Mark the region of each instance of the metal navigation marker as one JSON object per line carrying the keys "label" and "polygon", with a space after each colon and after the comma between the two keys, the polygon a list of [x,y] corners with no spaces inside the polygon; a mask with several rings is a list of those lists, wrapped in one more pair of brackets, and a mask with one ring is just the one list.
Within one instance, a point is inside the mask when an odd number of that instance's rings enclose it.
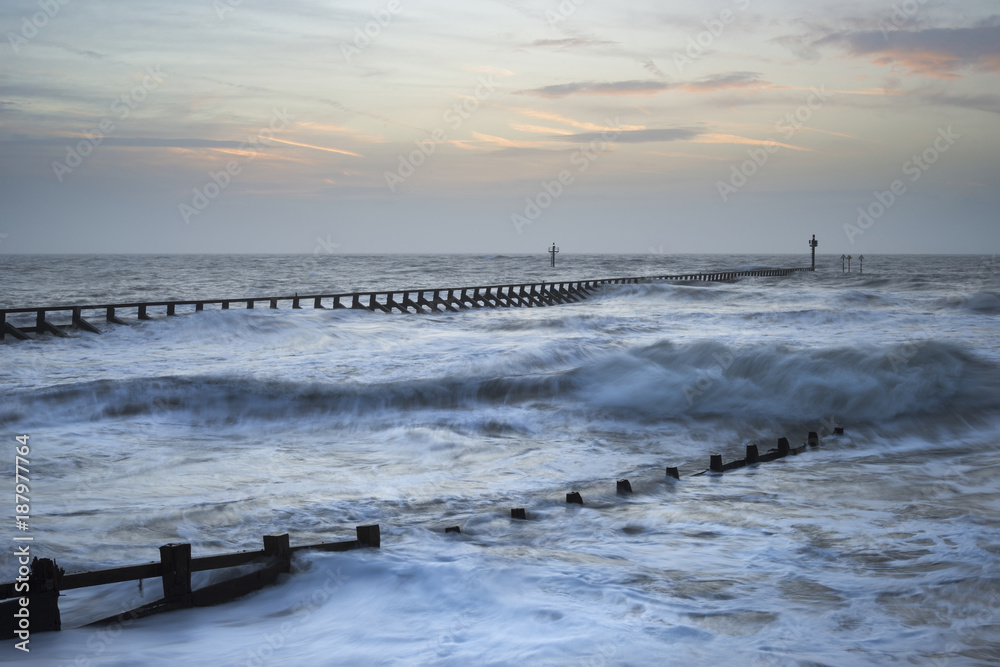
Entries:
{"label": "metal navigation marker", "polygon": [[812,270],[815,270],[815,249],[818,245],[818,241],[816,240],[815,235],[812,235],[812,239],[808,242],[812,250]]}
{"label": "metal navigation marker", "polygon": [[846,266],[845,261],[846,263],[847,256],[843,254],[842,254],[841,258],[842,262],[842,273],[845,272]]}
{"label": "metal navigation marker", "polygon": [[863,258],[864,260],[863,254],[859,254],[858,261],[859,259],[859,272],[863,274]]}
{"label": "metal navigation marker", "polygon": [[852,257],[849,253],[847,256],[847,264],[848,272],[851,272],[851,263]]}
{"label": "metal navigation marker", "polygon": [[552,247],[548,252],[551,256],[551,266],[555,268],[555,255],[560,251],[553,242]]}

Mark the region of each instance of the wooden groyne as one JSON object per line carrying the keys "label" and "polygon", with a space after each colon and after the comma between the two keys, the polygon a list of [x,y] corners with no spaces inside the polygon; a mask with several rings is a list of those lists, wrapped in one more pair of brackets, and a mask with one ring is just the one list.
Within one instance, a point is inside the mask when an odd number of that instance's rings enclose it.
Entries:
{"label": "wooden groyne", "polygon": [[[381,548],[380,525],[356,526],[356,539],[352,540],[291,547],[288,534],[263,535],[263,550],[205,556],[192,559],[190,543],[172,543],[159,547],[160,561],[79,573],[67,574],[51,559],[34,558],[29,567],[22,562],[16,581],[0,584],[0,614],[0,639],[26,639],[31,633],[62,630],[62,622],[58,606],[61,591],[139,580],[160,578],[164,598],[89,624],[91,626],[118,623],[178,609],[211,606],[228,602],[275,583],[280,573],[289,573],[292,553],[305,550],[341,552],[361,548]],[[710,454],[709,469],[689,475],[715,474],[777,460],[804,452],[821,444],[819,433],[810,430],[805,443],[798,447],[791,447],[787,438],[778,438],[777,448],[761,454],[756,443],[746,444],[746,458],[724,463],[721,454]],[[196,572],[250,566],[253,570],[198,589],[192,589],[191,574]],[[616,479],[615,495],[624,499],[634,496],[630,479]],[[509,509],[511,521],[532,520],[525,507]],[[584,505],[584,499],[578,491],[569,491],[564,500],[569,505]],[[682,480],[677,467],[666,467],[665,476],[670,484]],[[453,525],[445,528],[444,533],[462,535],[461,527]],[[833,427],[832,436],[844,436],[844,427]]]}
{"label": "wooden groyne", "polygon": [[[125,617],[136,619],[171,610],[215,605],[230,601],[275,583],[279,574],[289,572],[292,553],[304,550],[315,550],[341,552],[365,547],[380,548],[380,526],[356,526],[356,539],[337,542],[290,547],[288,534],[263,535],[263,550],[191,558],[190,543],[173,543],[160,546],[160,562],[67,574],[51,559],[34,558],[30,567],[22,564],[17,581],[0,584],[0,599],[15,598],[0,604],[0,639],[26,639],[30,633],[61,630],[62,624],[57,602],[61,591],[137,580],[161,578],[163,590],[162,599],[90,624],[101,624]],[[197,589],[192,590],[191,573],[235,567],[254,565],[254,571]]]}
{"label": "wooden groyne", "polygon": [[[537,307],[578,302],[588,297],[597,288],[604,285],[646,283],[655,281],[706,282],[730,281],[745,277],[761,277],[784,276],[800,271],[812,271],[811,267],[803,267],[648,276],[448,288],[420,289],[267,297],[131,302],[107,304],[84,304],[0,309],[0,341],[8,335],[18,340],[30,340],[29,333],[68,337],[68,328],[101,334],[100,329],[84,317],[103,317],[106,322],[119,325],[128,324],[119,317],[121,311],[134,309],[138,320],[151,320],[153,310],[173,317],[185,311],[200,312],[211,306],[226,310],[237,308],[254,309],[258,303],[275,310],[282,304],[298,310],[304,307],[410,313],[453,312],[470,308]],[[34,326],[22,324],[20,320],[29,320],[34,317]],[[60,323],[53,322],[51,316],[60,316]],[[18,321],[17,325],[8,320],[12,316]]]}

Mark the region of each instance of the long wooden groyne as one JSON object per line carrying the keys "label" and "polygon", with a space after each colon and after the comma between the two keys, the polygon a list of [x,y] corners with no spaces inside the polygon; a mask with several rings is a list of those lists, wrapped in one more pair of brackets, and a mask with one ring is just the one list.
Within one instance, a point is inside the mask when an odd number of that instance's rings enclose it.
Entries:
{"label": "long wooden groyne", "polygon": [[[0,620],[0,640],[29,639],[31,632],[61,631],[63,624],[57,602],[61,591],[139,580],[160,578],[164,598],[89,624],[93,626],[114,624],[125,625],[136,619],[172,610],[223,604],[276,583],[279,574],[290,572],[292,553],[305,550],[341,552],[361,548],[381,548],[380,525],[356,526],[356,539],[343,541],[291,547],[287,533],[263,536],[263,550],[191,558],[191,543],[170,543],[159,547],[160,561],[93,571],[67,574],[52,559],[34,558],[28,567],[27,559],[20,559],[19,578],[0,586]],[[806,443],[793,448],[786,437],[779,438],[775,449],[760,453],[757,441],[746,444],[746,458],[723,463],[722,454],[711,454],[709,468],[689,475],[695,477],[749,467],[799,454],[822,443],[819,432],[809,431]],[[248,566],[254,570],[198,589],[192,589],[191,574],[195,572]],[[615,496],[629,497],[634,495],[630,479],[618,479],[615,484]],[[509,509],[511,520],[532,520],[525,506]],[[584,500],[580,491],[570,491],[564,496],[567,505],[584,505]],[[678,467],[667,466],[664,477],[669,484],[682,479]],[[826,426],[823,435],[844,436],[844,427]],[[444,533],[462,534],[461,526],[444,527]]]}
{"label": "long wooden groyne", "polygon": [[[0,309],[0,341],[9,335],[18,340],[30,340],[29,333],[66,337],[68,328],[101,334],[100,329],[83,317],[96,313],[109,323],[123,325],[128,324],[118,317],[120,311],[135,309],[137,320],[151,320],[151,310],[163,309],[167,316],[176,316],[183,309],[201,311],[212,305],[226,311],[233,306],[254,309],[256,304],[267,304],[269,308],[276,309],[282,304],[290,304],[292,309],[301,309],[304,303],[314,308],[359,309],[374,311],[411,313],[447,312],[473,308],[536,307],[578,302],[588,297],[597,288],[604,285],[645,283],[654,281],[707,282],[730,281],[745,277],[785,276],[800,271],[812,271],[811,267],[712,272],[551,282],[507,284],[465,287],[356,292],[346,293],[242,298],[128,302],[124,303],[65,305]],[[34,326],[23,325],[20,320],[30,320],[34,316]],[[63,321],[56,323],[49,318],[53,315],[61,315]],[[19,320],[17,325],[7,319],[11,316]]]}

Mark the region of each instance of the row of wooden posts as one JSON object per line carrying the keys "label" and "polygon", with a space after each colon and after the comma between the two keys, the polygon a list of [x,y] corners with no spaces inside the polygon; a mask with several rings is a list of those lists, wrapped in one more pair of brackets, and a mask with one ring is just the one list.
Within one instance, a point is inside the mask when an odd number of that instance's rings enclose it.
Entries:
{"label": "row of wooden posts", "polygon": [[[279,574],[289,572],[292,553],[304,550],[314,550],[339,552],[366,547],[380,548],[380,525],[357,526],[355,540],[291,547],[288,534],[264,535],[262,550],[192,558],[190,543],[173,543],[160,546],[160,562],[68,574],[52,559],[34,558],[27,578],[28,592],[18,592],[15,582],[0,584],[0,599],[15,598],[0,603],[0,639],[24,638],[15,614],[21,607],[28,609],[28,633],[59,631],[62,625],[57,601],[61,591],[144,579],[161,578],[164,598],[115,616],[94,622],[89,625],[107,624],[117,618],[127,617],[134,619],[176,609],[211,606],[230,601],[274,583]],[[193,590],[190,576],[196,572],[236,567],[254,564],[252,572]],[[28,596],[29,605],[21,605],[18,600]]]}
{"label": "row of wooden posts", "polygon": [[[177,315],[179,307],[199,312],[210,306],[217,306],[224,311],[236,304],[252,310],[258,303],[267,303],[271,309],[278,309],[280,303],[290,304],[292,309],[301,309],[304,304],[311,304],[313,308],[358,309],[373,311],[412,313],[442,312],[485,307],[534,307],[578,302],[586,298],[599,286],[613,284],[631,284],[661,280],[674,281],[729,281],[744,277],[784,276],[799,271],[810,271],[809,267],[649,276],[467,287],[326,294],[225,299],[130,302],[123,303],[32,307],[0,309],[0,341],[9,335],[18,340],[30,340],[29,333],[67,337],[67,327],[98,334],[102,331],[83,316],[102,312],[106,322],[121,325],[127,324],[118,316],[121,310],[135,309],[137,320],[151,320],[150,310],[163,308],[167,316]],[[51,314],[69,315],[69,321],[57,324],[48,319]],[[33,315],[34,325],[29,324]]]}
{"label": "row of wooden posts", "polygon": [[[30,603],[30,632],[59,631],[62,624],[57,601],[61,591],[145,579],[160,578],[164,598],[90,625],[104,624],[125,616],[134,619],[176,609],[210,606],[230,601],[274,583],[280,573],[289,573],[292,553],[303,550],[344,551],[365,547],[380,548],[380,525],[357,526],[355,540],[291,547],[288,534],[264,535],[262,550],[192,558],[190,543],[171,543],[160,547],[160,562],[68,574],[51,559],[35,558],[31,564],[27,593],[18,592],[14,582],[0,584],[0,598],[7,601],[0,603],[0,639],[18,639],[18,620],[14,613],[23,607],[17,598],[28,596]],[[807,448],[819,445],[819,435],[809,431],[806,444],[793,449],[785,436],[778,439],[776,448],[760,454],[757,444],[747,444],[745,458],[725,463],[721,454],[710,454],[709,469],[693,474],[719,473],[800,453]],[[253,572],[225,580],[196,590],[192,590],[191,575],[195,572],[235,567],[255,564]],[[632,496],[631,480],[621,479],[616,482],[616,495]],[[566,503],[583,505],[583,498],[577,490],[566,493]],[[510,509],[511,519],[526,520],[530,517],[524,507]],[[666,478],[680,480],[678,467],[666,467]],[[459,525],[445,528],[445,533],[462,533]],[[835,427],[833,435],[844,435],[843,427]]]}
{"label": "row of wooden posts", "polygon": [[[722,454],[710,454],[709,468],[690,476],[698,476],[710,473],[720,473],[801,453],[811,446],[818,446],[820,441],[817,432],[809,431],[806,444],[796,448],[791,447],[787,438],[782,437],[777,440],[777,447],[761,454],[757,444],[747,444],[745,458],[724,463]],[[629,496],[633,495],[630,479],[621,479],[616,481],[616,496]],[[582,496],[577,490],[566,493],[566,503],[584,505]],[[510,508],[511,519],[528,520],[527,510],[523,508]],[[675,480],[680,480],[679,468],[675,467],[666,467],[665,472],[666,477]],[[445,528],[446,533],[461,533],[461,526],[450,526]],[[845,430],[841,427],[834,427],[833,435],[843,435]]]}

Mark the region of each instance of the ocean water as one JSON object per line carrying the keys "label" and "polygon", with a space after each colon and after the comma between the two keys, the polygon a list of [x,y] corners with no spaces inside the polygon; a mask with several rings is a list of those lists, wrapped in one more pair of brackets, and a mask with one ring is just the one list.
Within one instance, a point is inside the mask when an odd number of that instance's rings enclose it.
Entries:
{"label": "ocean water", "polygon": [[[819,256],[817,272],[719,283],[611,285],[581,303],[541,308],[484,309],[417,316],[342,310],[210,310],[121,327],[95,321],[106,333],[0,344],[0,473],[13,509],[14,436],[30,434],[33,551],[71,572],[156,560],[162,543],[190,541],[195,556],[260,548],[263,533],[289,532],[293,545],[353,538],[355,525],[380,523],[383,547],[337,554],[299,553],[279,584],[223,606],[170,613],[102,628],[80,626],[160,597],[158,580],[67,591],[60,601],[64,631],[31,636],[31,655],[0,645],[0,661],[42,665],[623,665],[989,665],[1000,661],[1000,263],[988,256],[871,256],[847,275],[833,256]],[[0,307],[458,286],[806,264],[808,256],[560,256],[554,270],[545,256],[0,256]],[[702,475],[712,452],[736,460],[753,441],[765,452],[783,435],[799,446],[809,430],[820,432],[822,444],[797,456],[725,473]],[[13,547],[0,553],[0,581],[14,578]],[[616,498],[615,480],[628,477],[635,495]],[[511,507],[526,507],[529,521],[510,520]],[[583,495],[583,507],[563,502],[574,489]],[[665,478],[664,466],[679,466],[680,481]],[[9,524],[0,535],[11,546],[16,532]]]}

